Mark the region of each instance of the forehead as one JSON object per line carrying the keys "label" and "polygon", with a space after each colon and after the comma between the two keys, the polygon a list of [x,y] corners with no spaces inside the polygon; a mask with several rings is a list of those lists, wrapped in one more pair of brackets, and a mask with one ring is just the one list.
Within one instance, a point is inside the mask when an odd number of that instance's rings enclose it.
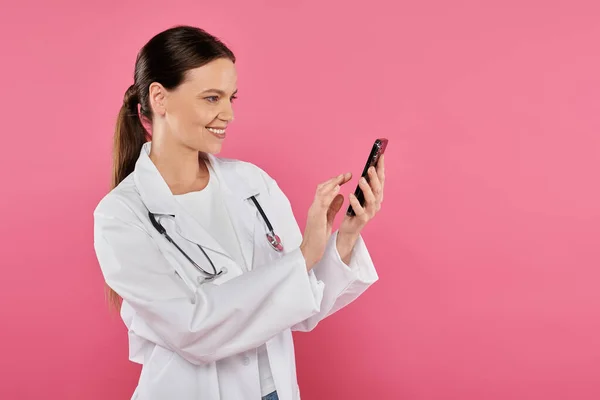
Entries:
{"label": "forehead", "polygon": [[186,72],[186,78],[182,86],[186,86],[192,89],[196,90],[219,89],[225,91],[233,91],[236,89],[237,75],[235,64],[228,59],[223,59],[214,60],[207,64],[197,68],[192,69]]}

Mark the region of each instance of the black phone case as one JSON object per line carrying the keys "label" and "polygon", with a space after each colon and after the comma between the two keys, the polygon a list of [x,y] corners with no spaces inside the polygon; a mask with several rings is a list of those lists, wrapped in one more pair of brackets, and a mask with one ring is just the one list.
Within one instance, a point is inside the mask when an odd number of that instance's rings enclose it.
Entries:
{"label": "black phone case", "polygon": [[[361,176],[365,178],[369,183],[368,169],[372,166],[376,166],[380,156],[384,153],[388,143],[388,139],[384,138],[380,138],[375,140],[375,141],[368,158]],[[365,201],[363,192],[358,184],[354,193],[358,200],[361,206],[364,206]],[[346,214],[350,216],[354,216],[356,215],[351,205],[350,204],[346,213]]]}

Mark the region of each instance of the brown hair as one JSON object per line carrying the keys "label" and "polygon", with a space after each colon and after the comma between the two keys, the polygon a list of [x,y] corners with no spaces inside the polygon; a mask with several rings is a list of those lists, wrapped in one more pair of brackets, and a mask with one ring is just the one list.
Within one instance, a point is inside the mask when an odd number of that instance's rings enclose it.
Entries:
{"label": "brown hair", "polygon": [[[115,187],[133,171],[143,144],[151,138],[143,125],[141,118],[152,124],[153,119],[149,99],[149,85],[155,81],[161,84],[168,90],[174,89],[184,81],[186,72],[192,69],[197,68],[217,59],[226,58],[235,63],[235,57],[232,51],[217,38],[199,28],[188,26],[176,26],[160,33],[153,37],[139,52],[136,59],[134,77],[134,83],[126,90],[121,108],[118,114],[115,130],[113,146],[113,167],[111,188]],[[120,296],[107,286],[107,294],[109,303],[119,309],[121,302]]]}

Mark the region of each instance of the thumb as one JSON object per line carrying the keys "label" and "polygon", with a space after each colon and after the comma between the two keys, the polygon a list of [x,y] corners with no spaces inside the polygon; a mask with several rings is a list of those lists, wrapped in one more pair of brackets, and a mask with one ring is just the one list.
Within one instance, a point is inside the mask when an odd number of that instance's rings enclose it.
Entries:
{"label": "thumb", "polygon": [[331,203],[329,208],[327,212],[327,219],[328,225],[332,225],[336,215],[341,208],[343,204],[344,200],[344,196],[341,194],[337,194]]}

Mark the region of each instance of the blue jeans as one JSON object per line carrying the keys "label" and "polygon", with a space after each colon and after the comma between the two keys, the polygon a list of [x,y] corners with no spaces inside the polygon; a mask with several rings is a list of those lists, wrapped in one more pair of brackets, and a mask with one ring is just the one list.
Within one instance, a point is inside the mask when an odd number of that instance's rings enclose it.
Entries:
{"label": "blue jeans", "polygon": [[279,400],[278,396],[276,391],[275,391],[263,397],[262,396],[262,400]]}

